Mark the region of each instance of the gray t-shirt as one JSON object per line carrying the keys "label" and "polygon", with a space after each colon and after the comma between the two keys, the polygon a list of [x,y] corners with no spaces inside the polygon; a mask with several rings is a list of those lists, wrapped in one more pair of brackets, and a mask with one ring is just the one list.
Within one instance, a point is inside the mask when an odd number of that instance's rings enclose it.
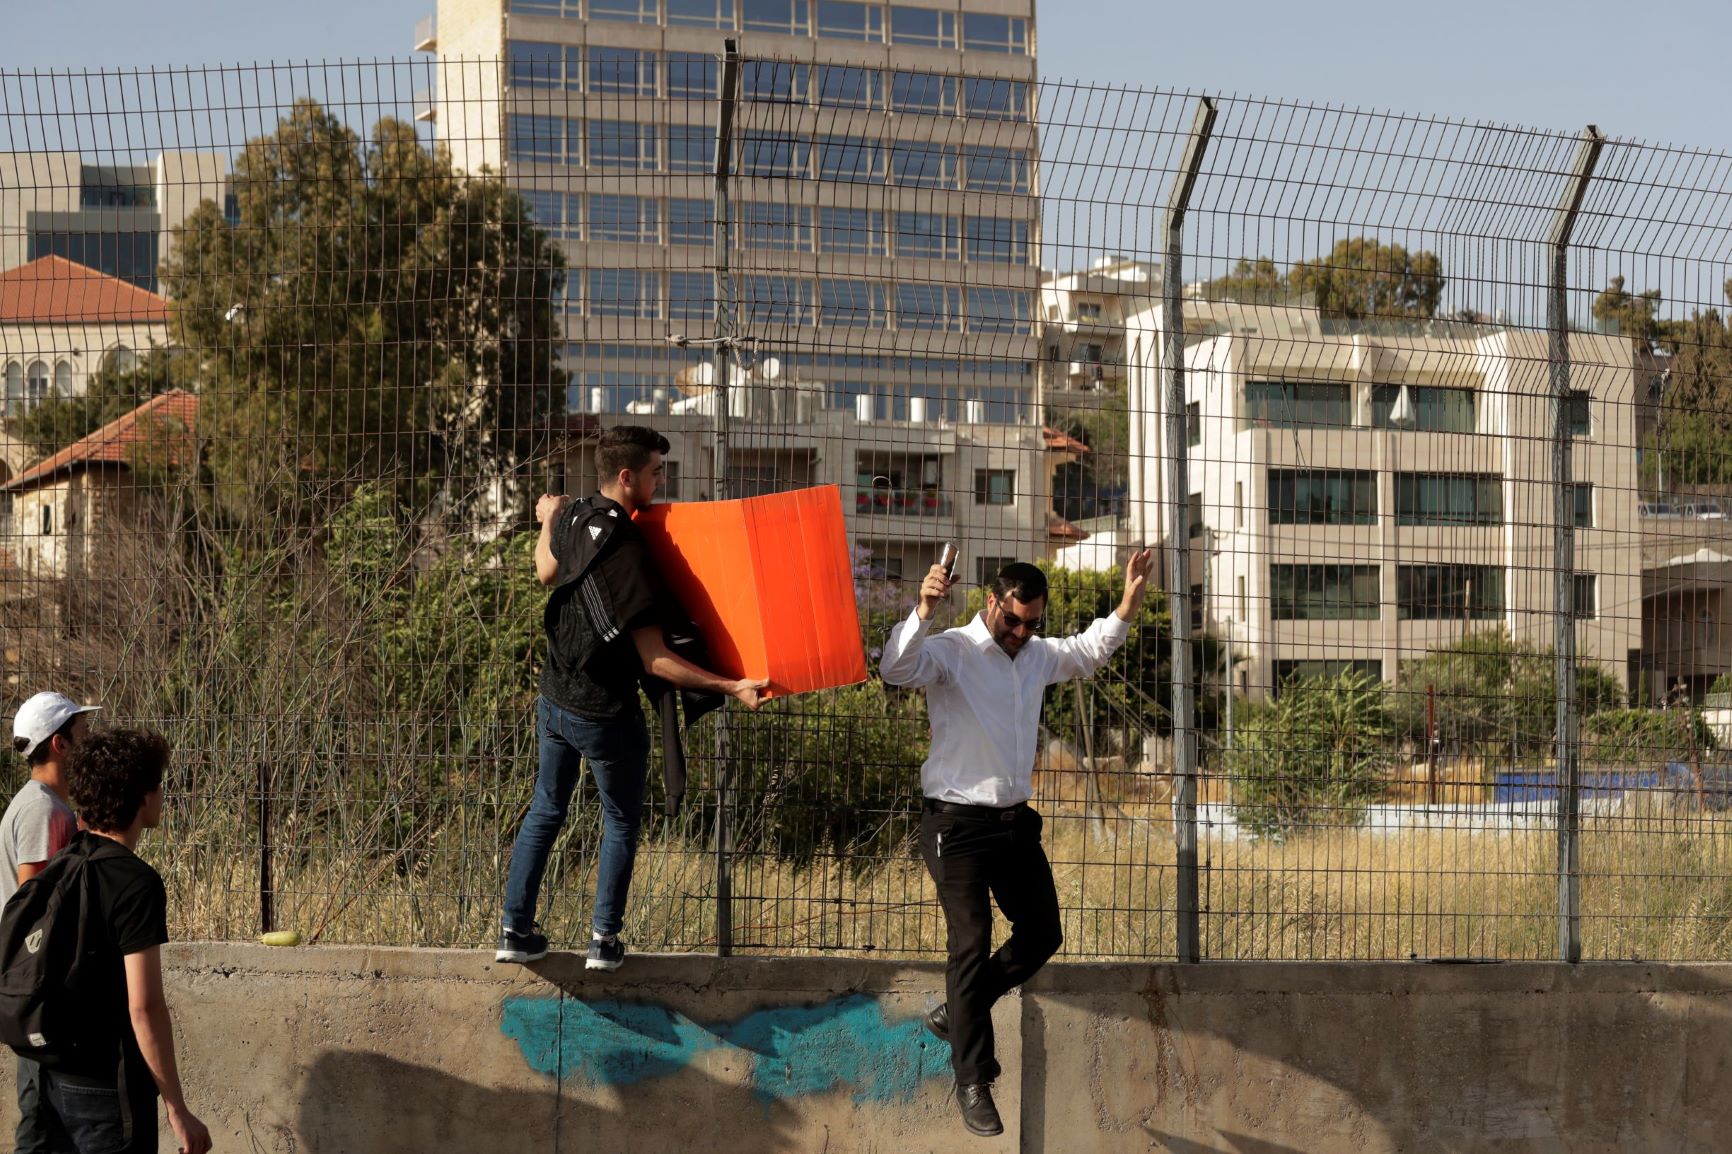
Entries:
{"label": "gray t-shirt", "polygon": [[45,862],[67,844],[77,832],[76,817],[71,808],[43,783],[32,779],[27,781],[13,798],[0,819],[0,906],[18,890],[17,871],[21,864]]}

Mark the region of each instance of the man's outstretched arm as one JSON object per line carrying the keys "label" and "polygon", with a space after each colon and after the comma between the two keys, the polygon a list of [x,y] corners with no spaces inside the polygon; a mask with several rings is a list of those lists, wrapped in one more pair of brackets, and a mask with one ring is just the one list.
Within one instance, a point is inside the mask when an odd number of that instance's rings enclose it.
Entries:
{"label": "man's outstretched arm", "polygon": [[1124,587],[1120,603],[1108,617],[1095,620],[1083,633],[1049,642],[1057,658],[1048,682],[1057,682],[1091,675],[1108,662],[1129,636],[1130,624],[1140,612],[1146,597],[1153,560],[1152,550],[1143,549],[1133,553],[1126,563]]}
{"label": "man's outstretched arm", "polygon": [[661,626],[640,627],[632,632],[632,639],[645,671],[680,688],[712,692],[733,697],[754,712],[761,704],[761,692],[769,686],[768,679],[733,679],[710,673],[673,652],[666,643]]}
{"label": "man's outstretched arm", "polygon": [[912,614],[891,629],[880,662],[880,675],[887,684],[905,687],[922,687],[944,681],[947,671],[935,655],[924,646],[933,613],[948,594],[952,579],[942,565],[934,564],[923,579],[918,602]]}

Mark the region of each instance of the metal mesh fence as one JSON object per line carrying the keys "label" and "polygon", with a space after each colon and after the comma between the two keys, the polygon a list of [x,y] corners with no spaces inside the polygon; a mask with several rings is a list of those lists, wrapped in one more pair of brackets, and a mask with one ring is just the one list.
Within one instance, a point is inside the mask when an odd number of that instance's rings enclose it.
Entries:
{"label": "metal mesh fence", "polygon": [[[981,23],[953,71],[919,69],[819,37],[806,57],[729,56],[695,33],[636,40],[574,25],[463,60],[103,73],[0,73],[0,613],[8,703],[57,687],[170,733],[176,748],[167,820],[145,847],[169,881],[177,935],[234,937],[281,925],[325,941],[472,945],[494,936],[510,847],[533,787],[543,603],[531,559],[537,494],[591,491],[600,429],[647,423],[670,438],[666,500],[697,501],[837,485],[849,530],[863,645],[872,661],[945,541],[962,553],[947,624],[964,624],[1006,561],[1039,559],[1053,577],[1046,632],[1067,635],[1113,607],[1133,547],[1158,547],[1163,578],[1120,654],[1094,678],[1047,691],[1035,781],[1073,958],[1724,958],[1732,895],[1722,743],[1732,743],[1732,634],[1721,621],[1732,556],[1727,456],[1732,157],[1611,139],[1282,102],[1038,81],[1010,23],[1002,49]],[[694,789],[680,817],[661,816],[655,774],[625,933],[637,948],[941,952],[944,926],[914,843],[927,725],[923,699],[872,680],[701,721],[687,735]],[[543,921],[557,940],[580,937],[594,888],[601,820],[586,777],[545,882]]]}

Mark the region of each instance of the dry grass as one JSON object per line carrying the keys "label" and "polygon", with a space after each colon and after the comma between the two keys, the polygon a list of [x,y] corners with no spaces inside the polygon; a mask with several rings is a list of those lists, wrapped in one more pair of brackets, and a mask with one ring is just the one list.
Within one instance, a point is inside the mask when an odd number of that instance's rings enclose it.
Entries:
{"label": "dry grass", "polygon": [[[1204,956],[1223,959],[1550,958],[1556,953],[1555,833],[1537,828],[1505,831],[1320,829],[1279,843],[1205,835],[1201,846]],[[1586,821],[1583,840],[1584,953],[1590,958],[1717,959],[1732,956],[1732,819],[1632,803]],[[494,934],[506,857],[502,848],[483,851],[455,829],[447,846],[435,835],[411,872],[309,851],[296,863],[277,862],[277,922],[326,941],[418,945],[482,945]],[[941,955],[944,929],[924,867],[913,855],[865,866],[830,858],[802,870],[755,855],[736,861],[734,914],[737,949],[787,954],[842,952],[905,957]],[[1092,809],[1048,801],[1046,840],[1065,917],[1067,958],[1168,958],[1174,951],[1175,868],[1169,808],[1158,801],[1130,801]],[[714,947],[714,855],[665,827],[653,831],[639,859],[626,935],[639,949],[706,949]],[[158,846],[153,855],[167,864],[179,937],[248,937],[257,926],[257,866],[243,855]],[[593,813],[585,812],[569,831],[547,876],[543,921],[556,941],[582,941],[587,924],[596,839]]]}

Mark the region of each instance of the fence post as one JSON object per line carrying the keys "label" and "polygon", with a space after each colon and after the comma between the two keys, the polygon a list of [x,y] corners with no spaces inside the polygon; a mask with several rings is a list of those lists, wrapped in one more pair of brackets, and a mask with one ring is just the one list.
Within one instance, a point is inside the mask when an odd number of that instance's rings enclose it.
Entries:
{"label": "fence post", "polygon": [[[727,500],[727,462],[729,427],[729,385],[730,359],[736,337],[730,259],[731,225],[730,195],[732,136],[738,89],[739,61],[736,40],[726,39],[720,83],[714,174],[714,201],[715,327],[712,347],[715,407],[712,491],[715,500]],[[725,706],[716,712],[715,770],[717,794],[715,850],[716,956],[729,957],[733,950],[731,773],[728,768],[729,741],[728,716]]]}
{"label": "fence post", "polygon": [[1551,259],[1548,311],[1554,517],[1554,620],[1556,667],[1556,724],[1554,738],[1558,793],[1558,936],[1560,961],[1575,963],[1581,958],[1580,919],[1579,754],[1574,597],[1574,501],[1571,486],[1570,376],[1568,330],[1568,250],[1573,228],[1604,143],[1603,135],[1590,124],[1582,135],[1571,177],[1557,212],[1550,237]]}
{"label": "fence post", "polygon": [[258,811],[258,834],[259,916],[261,933],[270,933],[275,929],[274,910],[274,883],[272,875],[273,847],[272,843],[271,794],[272,773],[269,761],[261,758],[257,768],[259,806]]}
{"label": "fence post", "polygon": [[1184,379],[1183,254],[1182,230],[1185,214],[1212,132],[1218,110],[1212,98],[1201,98],[1164,215],[1165,241],[1162,292],[1162,403],[1166,454],[1164,488],[1166,542],[1167,604],[1171,625],[1171,711],[1175,778],[1177,782],[1174,817],[1177,847],[1177,958],[1181,963],[1201,961],[1195,726],[1189,586],[1187,429]]}

